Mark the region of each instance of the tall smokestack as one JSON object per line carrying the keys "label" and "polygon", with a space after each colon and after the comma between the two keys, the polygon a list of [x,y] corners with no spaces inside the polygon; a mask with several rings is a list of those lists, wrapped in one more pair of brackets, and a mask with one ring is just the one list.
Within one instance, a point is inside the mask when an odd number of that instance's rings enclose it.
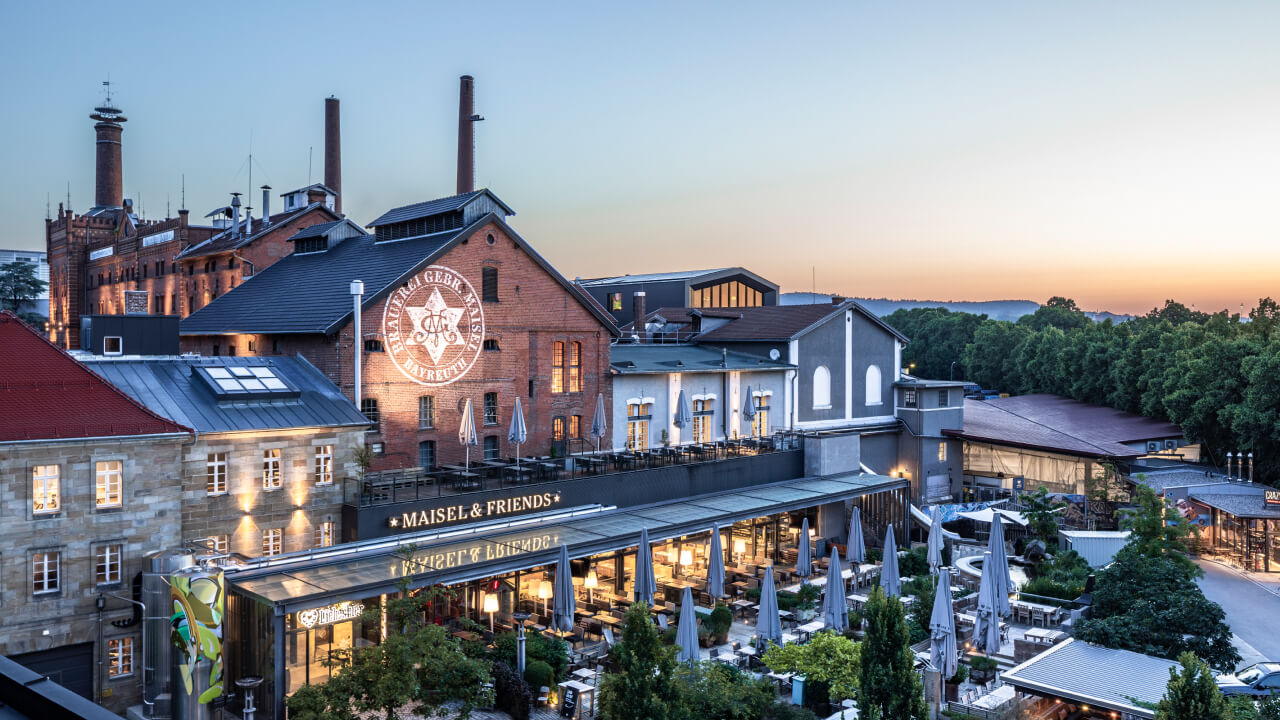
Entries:
{"label": "tall smokestack", "polygon": [[106,105],[94,108],[94,113],[89,117],[99,122],[95,123],[96,139],[96,175],[95,206],[123,207],[122,156],[122,123],[127,121],[120,109],[111,106],[109,101]]}
{"label": "tall smokestack", "polygon": [[458,131],[457,194],[469,193],[474,190],[474,122],[479,118],[474,113],[474,99],[473,76],[463,75],[460,79],[460,94]]}
{"label": "tall smokestack", "polygon": [[324,163],[324,184],[335,192],[336,196],[334,200],[334,210],[336,214],[342,215],[341,174],[341,148],[339,100],[333,96],[325,99],[325,140]]}

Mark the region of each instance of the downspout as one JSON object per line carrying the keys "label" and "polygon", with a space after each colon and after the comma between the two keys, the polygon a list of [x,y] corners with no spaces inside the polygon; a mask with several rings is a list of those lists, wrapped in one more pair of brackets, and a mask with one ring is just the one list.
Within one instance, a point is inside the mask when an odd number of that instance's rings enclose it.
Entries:
{"label": "downspout", "polygon": [[[232,250],[232,257],[233,257],[248,265],[250,269],[250,277],[256,274],[256,266],[246,258],[242,256],[236,250]],[[242,272],[242,282],[244,276]]]}
{"label": "downspout", "polygon": [[142,614],[141,629],[141,658],[142,672],[140,676],[142,683],[142,702],[144,706],[144,717],[154,717],[154,702],[148,700],[146,696],[147,688],[147,639],[146,628],[148,619],[146,603],[114,594],[108,593],[106,595],[132,604],[140,607]]}

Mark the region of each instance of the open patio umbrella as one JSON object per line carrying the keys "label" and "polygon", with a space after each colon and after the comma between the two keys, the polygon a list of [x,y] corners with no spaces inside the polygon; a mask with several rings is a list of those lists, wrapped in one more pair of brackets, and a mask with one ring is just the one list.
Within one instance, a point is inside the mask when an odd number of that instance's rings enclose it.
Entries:
{"label": "open patio umbrella", "polygon": [[597,400],[592,422],[589,433],[592,437],[596,438],[596,452],[599,453],[601,440],[605,435],[607,431],[607,421],[602,393],[598,393]]}
{"label": "open patio umbrella", "polygon": [[958,659],[954,613],[950,589],[950,572],[944,568],[938,573],[938,581],[929,629],[930,633],[930,664],[941,673],[942,678],[949,678],[955,675]]}
{"label": "open patio umbrella", "polygon": [[647,528],[642,528],[637,551],[637,559],[635,564],[634,597],[636,602],[643,602],[652,606],[657,589],[653,566],[652,553],[649,542]]}
{"label": "open patio umbrella", "polygon": [[467,398],[463,409],[461,423],[458,436],[460,444],[465,448],[465,467],[469,473],[469,447],[478,445],[476,430],[474,420],[474,416],[473,405],[471,399]]}
{"label": "open patio umbrella", "polygon": [[[998,579],[993,568],[993,558],[989,551],[984,554],[977,606],[975,613],[975,626],[973,639],[975,647],[988,655],[1000,650],[1000,622],[998,593],[996,585]],[[1004,594],[1007,602],[1007,593]]]}
{"label": "open patio umbrella", "polygon": [[519,478],[520,456],[520,446],[527,441],[527,429],[522,409],[520,397],[516,395],[513,411],[511,423],[508,435],[508,440],[516,445],[516,463],[517,481]]}
{"label": "open patio umbrella", "polygon": [[707,592],[714,598],[721,598],[725,596],[724,588],[725,570],[721,538],[720,532],[717,525],[713,525],[710,538],[709,557],[707,576]]}
{"label": "open patio umbrella", "polygon": [[754,422],[757,412],[753,398],[752,388],[749,384],[746,389],[745,397],[746,401],[743,406],[742,411],[743,418],[752,424],[753,428],[753,437],[756,436]]}
{"label": "open patio umbrella", "polygon": [[866,562],[866,552],[862,526],[860,508],[854,505],[851,516],[846,555],[851,568],[857,570],[858,566]]}
{"label": "open patio umbrella", "polygon": [[773,569],[771,565],[765,572],[758,611],[756,636],[757,640],[757,651],[762,654],[766,648],[762,641],[770,641],[777,645],[782,645],[782,630],[774,579]]}
{"label": "open patio umbrella", "polygon": [[[991,554],[990,560],[993,573],[993,586],[997,593],[997,612],[1000,618],[1008,617],[1011,612],[1009,594],[1012,589],[1010,579],[1007,553],[1004,542],[1003,523],[999,515],[995,515],[992,523],[988,549]],[[983,570],[985,574],[988,566],[984,560]]]}
{"label": "open patio umbrella", "polygon": [[693,421],[692,412],[688,398],[684,390],[682,388],[678,395],[672,425],[681,430],[681,440],[685,441],[684,429],[692,427]]}
{"label": "open patio umbrella", "polygon": [[809,527],[807,516],[803,520],[797,545],[797,566],[796,571],[802,578],[806,578],[810,576],[812,572],[812,560],[810,544]]}
{"label": "open patio umbrella", "polygon": [[944,539],[942,533],[942,525],[940,512],[938,507],[934,506],[931,513],[929,533],[927,539],[927,558],[930,569],[935,572],[943,565],[943,553]]}
{"label": "open patio umbrella", "polygon": [[555,573],[555,581],[553,593],[553,618],[552,627],[559,632],[570,632],[574,627],[576,604],[570,562],[566,545],[562,543]]}
{"label": "open patio umbrella", "polygon": [[695,663],[699,660],[699,647],[696,612],[691,589],[686,586],[683,593],[675,643],[680,648],[677,658],[679,662]]}
{"label": "open patio umbrella", "polygon": [[898,565],[897,551],[893,528],[891,524],[887,528],[884,544],[883,555],[883,563],[880,580],[880,584],[887,596],[901,596],[901,584]]}
{"label": "open patio umbrella", "polygon": [[832,547],[826,585],[822,605],[823,620],[826,628],[840,632],[846,629],[848,622],[848,613],[842,574],[843,569],[837,550]]}

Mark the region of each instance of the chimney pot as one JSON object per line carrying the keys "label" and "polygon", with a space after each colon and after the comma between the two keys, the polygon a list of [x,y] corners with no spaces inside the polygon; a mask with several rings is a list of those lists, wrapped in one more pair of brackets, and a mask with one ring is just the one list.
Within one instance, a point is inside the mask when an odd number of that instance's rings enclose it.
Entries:
{"label": "chimney pot", "polygon": [[645,340],[648,335],[647,330],[646,293],[642,291],[633,292],[633,326],[635,333]]}
{"label": "chimney pot", "polygon": [[[270,192],[272,188],[268,185],[264,185],[260,188],[262,191],[262,226],[265,227],[270,224]],[[335,198],[335,207],[337,207],[338,200]]]}
{"label": "chimney pot", "polygon": [[341,160],[340,115],[339,100],[333,96],[325,99],[325,148],[324,159],[325,165],[324,184],[334,192],[334,212],[342,216],[341,179]]}

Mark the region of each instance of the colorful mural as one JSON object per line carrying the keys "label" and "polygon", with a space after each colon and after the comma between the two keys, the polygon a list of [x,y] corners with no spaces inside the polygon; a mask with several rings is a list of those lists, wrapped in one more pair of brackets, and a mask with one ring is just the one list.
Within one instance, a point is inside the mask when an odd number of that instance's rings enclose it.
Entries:
{"label": "colorful mural", "polygon": [[194,692],[197,670],[202,660],[209,663],[208,688],[199,693],[197,700],[202,705],[220,696],[223,691],[223,624],[225,600],[225,587],[223,573],[219,570],[201,570],[197,572],[174,575],[170,581],[172,605],[171,626],[171,641],[180,653],[175,659],[188,697]]}

